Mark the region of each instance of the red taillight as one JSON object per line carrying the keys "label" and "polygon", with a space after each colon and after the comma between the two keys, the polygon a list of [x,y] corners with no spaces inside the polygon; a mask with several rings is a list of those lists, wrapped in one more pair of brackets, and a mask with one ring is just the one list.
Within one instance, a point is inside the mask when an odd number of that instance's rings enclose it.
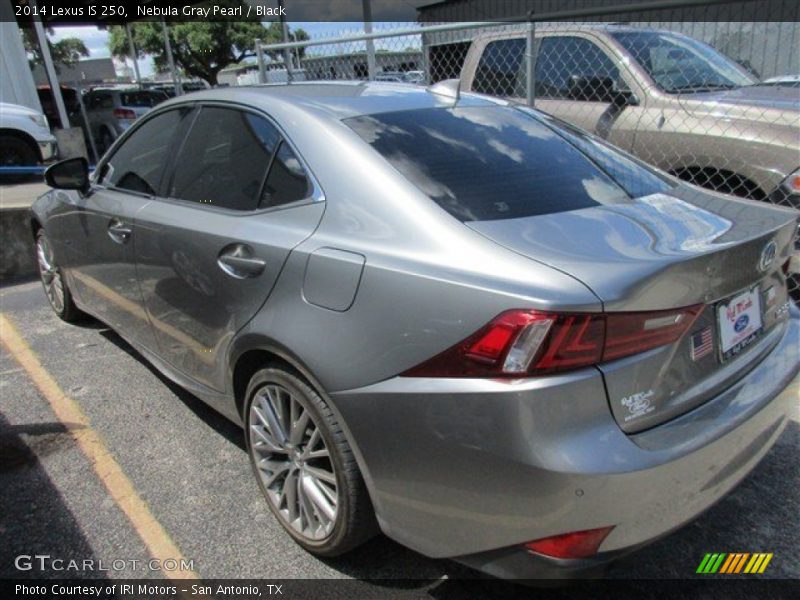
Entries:
{"label": "red taillight", "polygon": [[136,114],[132,109],[115,108],[112,113],[115,118],[122,119],[128,119],[132,120],[136,118]]}
{"label": "red taillight", "polygon": [[629,313],[607,313],[606,318],[606,339],[603,360],[607,361],[628,356],[677,341],[691,326],[702,310],[702,305],[675,310]]}
{"label": "red taillight", "polygon": [[556,558],[569,559],[587,558],[596,554],[601,544],[615,526],[594,529],[567,533],[526,543],[525,548],[530,551]]}
{"label": "red taillight", "polygon": [[405,372],[403,376],[426,377],[515,377],[546,374],[580,368],[631,355],[677,341],[690,327],[702,310],[702,304],[684,308],[664,311],[621,313],[569,314],[547,313],[529,310],[514,310],[503,313],[473,335],[424,363]]}

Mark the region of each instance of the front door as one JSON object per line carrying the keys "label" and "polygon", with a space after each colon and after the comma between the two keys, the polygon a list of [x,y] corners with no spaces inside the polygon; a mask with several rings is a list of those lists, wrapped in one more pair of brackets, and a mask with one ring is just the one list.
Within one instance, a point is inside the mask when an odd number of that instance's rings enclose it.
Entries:
{"label": "front door", "polygon": [[635,129],[640,116],[639,108],[631,106],[616,106],[608,99],[613,90],[628,89],[617,65],[605,51],[593,41],[586,38],[572,35],[544,36],[538,43],[535,70],[535,107],[609,141],[627,150],[632,150],[635,138]]}
{"label": "front door", "polygon": [[68,236],[71,242],[71,277],[79,297],[92,313],[131,341],[154,351],[155,341],[144,310],[136,274],[134,224],[138,213],[151,202],[159,187],[170,148],[178,131],[184,114],[181,110],[173,110],[157,116],[140,127],[127,138],[109,159],[100,166],[91,190],[76,201],[75,210],[70,212]]}

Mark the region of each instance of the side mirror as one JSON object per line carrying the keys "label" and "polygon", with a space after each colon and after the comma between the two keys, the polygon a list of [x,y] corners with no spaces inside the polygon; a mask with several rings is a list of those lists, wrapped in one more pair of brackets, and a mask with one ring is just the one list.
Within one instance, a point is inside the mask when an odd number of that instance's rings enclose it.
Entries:
{"label": "side mirror", "polygon": [[46,169],[44,174],[45,182],[51,187],[56,189],[73,190],[77,190],[85,194],[89,189],[89,172],[87,159],[82,157],[78,157],[60,161],[52,165]]}
{"label": "side mirror", "polygon": [[621,108],[627,106],[639,106],[639,100],[633,92],[625,90],[614,90],[612,93],[611,103],[616,106]]}
{"label": "side mirror", "polygon": [[568,92],[569,98],[573,100],[603,102],[610,103],[618,107],[637,105],[638,101],[633,93],[629,91],[618,90],[612,78],[606,77],[589,77],[576,75],[572,75],[569,79],[568,86]]}

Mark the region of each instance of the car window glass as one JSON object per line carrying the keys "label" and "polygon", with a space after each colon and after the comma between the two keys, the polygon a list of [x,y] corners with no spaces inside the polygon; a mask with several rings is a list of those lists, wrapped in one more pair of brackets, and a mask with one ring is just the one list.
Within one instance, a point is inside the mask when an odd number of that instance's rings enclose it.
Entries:
{"label": "car window glass", "polygon": [[261,201],[261,207],[274,207],[306,198],[310,193],[310,185],[305,171],[295,154],[287,143],[283,142],[279,148],[269,172],[264,188]]}
{"label": "car window glass", "polygon": [[584,38],[564,36],[543,38],[540,43],[535,66],[535,97],[576,100],[608,100],[604,97],[615,86],[622,86],[618,69],[612,60],[594,43]]}
{"label": "car window glass", "polygon": [[179,110],[169,110],[150,119],[137,128],[121,145],[108,162],[108,167],[103,174],[104,182],[117,188],[133,191],[150,195],[156,195],[168,158],[169,146],[180,122],[183,112]]}
{"label": "car window glass", "polygon": [[262,185],[274,151],[280,139],[279,131],[265,119],[251,113],[234,109],[207,107],[201,110],[184,144],[177,161],[169,196],[176,198],[236,210],[252,210],[257,207]]}
{"label": "car window glass", "polygon": [[141,107],[153,107],[163,101],[167,100],[168,98],[166,94],[160,92],[144,91],[138,91],[136,92],[129,92],[120,94],[120,104],[124,106]]}
{"label": "car window glass", "polygon": [[752,84],[755,80],[733,61],[704,43],[686,37],[654,32],[613,32],[613,36],[623,47],[649,74],[660,88],[669,93],[687,92],[723,88],[732,88]]}
{"label": "car window glass", "polygon": [[113,104],[110,94],[104,93],[93,93],[90,98],[89,105],[90,109],[95,109],[110,108]]}
{"label": "car window glass", "polygon": [[490,42],[486,47],[481,57],[474,78],[472,88],[474,92],[512,97],[524,97],[526,93],[525,86],[525,56],[526,42],[523,38]]}
{"label": "car window glass", "polygon": [[[673,182],[649,166],[611,146],[604,141],[568,123],[553,118],[543,113],[537,113],[539,118],[553,127],[554,131],[571,143],[587,156],[601,169],[610,176],[632,197],[636,198],[667,191],[674,186]],[[526,107],[518,107],[522,111],[531,111]]]}
{"label": "car window glass", "polygon": [[461,221],[475,221],[518,218],[630,201],[624,189],[576,148],[535,117],[512,107],[492,106],[425,109],[384,113],[351,118],[344,121],[403,175],[446,211]]}

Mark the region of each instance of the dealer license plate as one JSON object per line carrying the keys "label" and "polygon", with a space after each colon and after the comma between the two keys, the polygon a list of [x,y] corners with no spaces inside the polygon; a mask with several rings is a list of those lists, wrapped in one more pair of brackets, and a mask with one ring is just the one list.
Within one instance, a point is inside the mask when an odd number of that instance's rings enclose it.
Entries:
{"label": "dealer license plate", "polygon": [[757,286],[749,290],[736,295],[726,302],[720,303],[717,307],[717,313],[721,358],[724,362],[739,353],[755,341],[763,330],[760,296],[759,288]]}

